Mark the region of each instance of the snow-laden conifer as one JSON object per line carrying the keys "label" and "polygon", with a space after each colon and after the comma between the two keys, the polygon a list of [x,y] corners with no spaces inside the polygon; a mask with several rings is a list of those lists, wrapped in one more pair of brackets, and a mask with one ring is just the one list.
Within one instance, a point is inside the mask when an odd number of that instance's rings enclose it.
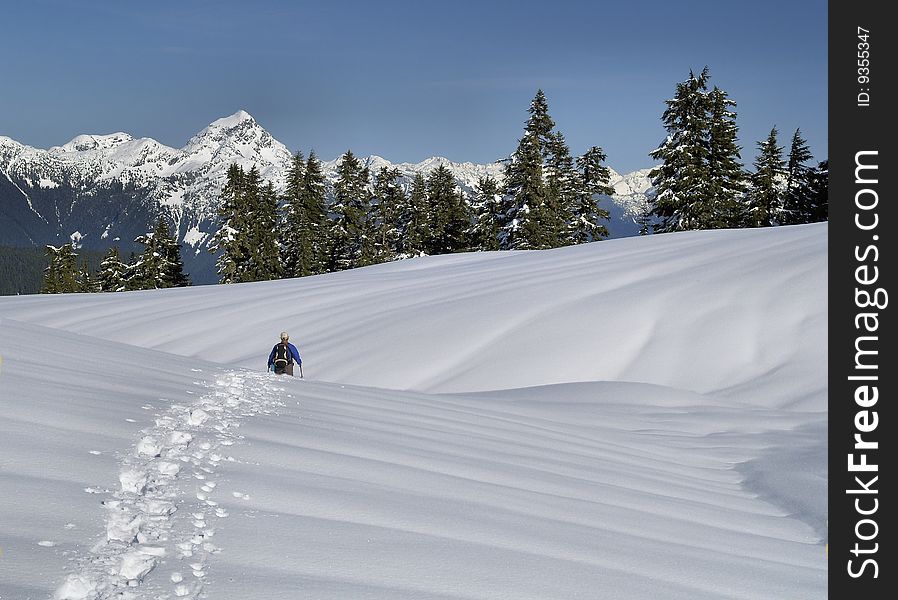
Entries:
{"label": "snow-laden conifer", "polygon": [[755,171],[751,176],[748,194],[748,226],[763,227],[780,224],[786,172],[786,165],[782,155],[783,148],[779,146],[777,138],[778,134],[777,128],[773,126],[766,140],[757,143],[759,152],[754,162]]}

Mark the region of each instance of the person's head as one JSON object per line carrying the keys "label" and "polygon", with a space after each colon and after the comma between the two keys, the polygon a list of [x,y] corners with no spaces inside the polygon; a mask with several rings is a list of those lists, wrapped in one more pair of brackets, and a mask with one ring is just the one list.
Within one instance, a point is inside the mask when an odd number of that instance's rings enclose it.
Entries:
{"label": "person's head", "polygon": [[288,332],[284,331],[280,333],[280,340],[283,342],[287,342],[289,338]]}

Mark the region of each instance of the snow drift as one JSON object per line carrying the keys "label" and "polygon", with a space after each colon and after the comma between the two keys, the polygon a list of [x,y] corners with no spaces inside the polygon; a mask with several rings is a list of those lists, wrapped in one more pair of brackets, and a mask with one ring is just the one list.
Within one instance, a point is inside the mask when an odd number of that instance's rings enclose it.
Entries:
{"label": "snow drift", "polygon": [[[826,396],[826,225],[761,230],[700,232],[624,239],[550,251],[456,255],[418,259],[300,280],[115,294],[0,298],[0,533],[0,596],[14,598],[208,597],[213,598],[816,598],[825,594]],[[266,375],[264,358],[284,328],[303,352],[306,381]]]}

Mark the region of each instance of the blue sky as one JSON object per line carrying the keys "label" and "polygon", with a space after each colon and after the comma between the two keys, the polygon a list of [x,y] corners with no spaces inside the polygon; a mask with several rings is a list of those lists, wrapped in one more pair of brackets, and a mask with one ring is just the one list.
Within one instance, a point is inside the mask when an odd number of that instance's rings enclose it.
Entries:
{"label": "blue sky", "polygon": [[41,149],[62,144],[78,134],[123,131],[179,147],[209,122],[243,109],[293,151],[314,149],[322,159],[333,159],[348,148],[361,155],[378,154],[394,162],[416,162],[437,154],[458,161],[488,162],[511,154],[520,136],[530,100],[539,87],[546,93],[552,117],[576,154],[595,144],[606,150],[608,166],[623,172],[652,165],[648,154],[665,135],[660,117],[678,82],[708,64],[714,83],[736,100],[743,159],[750,164],[758,142],[776,125],[784,146],[799,126],[818,161],[827,155],[827,3],[821,0],[685,1],[451,1],[314,2],[205,0],[152,2],[31,0],[6,6],[0,32],[0,133]]}

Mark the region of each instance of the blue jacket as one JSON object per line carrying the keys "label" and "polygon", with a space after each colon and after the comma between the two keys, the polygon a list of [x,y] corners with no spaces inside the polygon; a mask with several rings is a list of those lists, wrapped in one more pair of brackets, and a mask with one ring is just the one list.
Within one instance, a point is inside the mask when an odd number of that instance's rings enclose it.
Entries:
{"label": "blue jacket", "polygon": [[[287,345],[293,359],[293,361],[300,365],[302,364],[301,358],[297,349],[293,344],[288,342]],[[270,368],[273,364],[276,351],[277,347],[280,343],[274,345],[268,358],[268,367]]]}

